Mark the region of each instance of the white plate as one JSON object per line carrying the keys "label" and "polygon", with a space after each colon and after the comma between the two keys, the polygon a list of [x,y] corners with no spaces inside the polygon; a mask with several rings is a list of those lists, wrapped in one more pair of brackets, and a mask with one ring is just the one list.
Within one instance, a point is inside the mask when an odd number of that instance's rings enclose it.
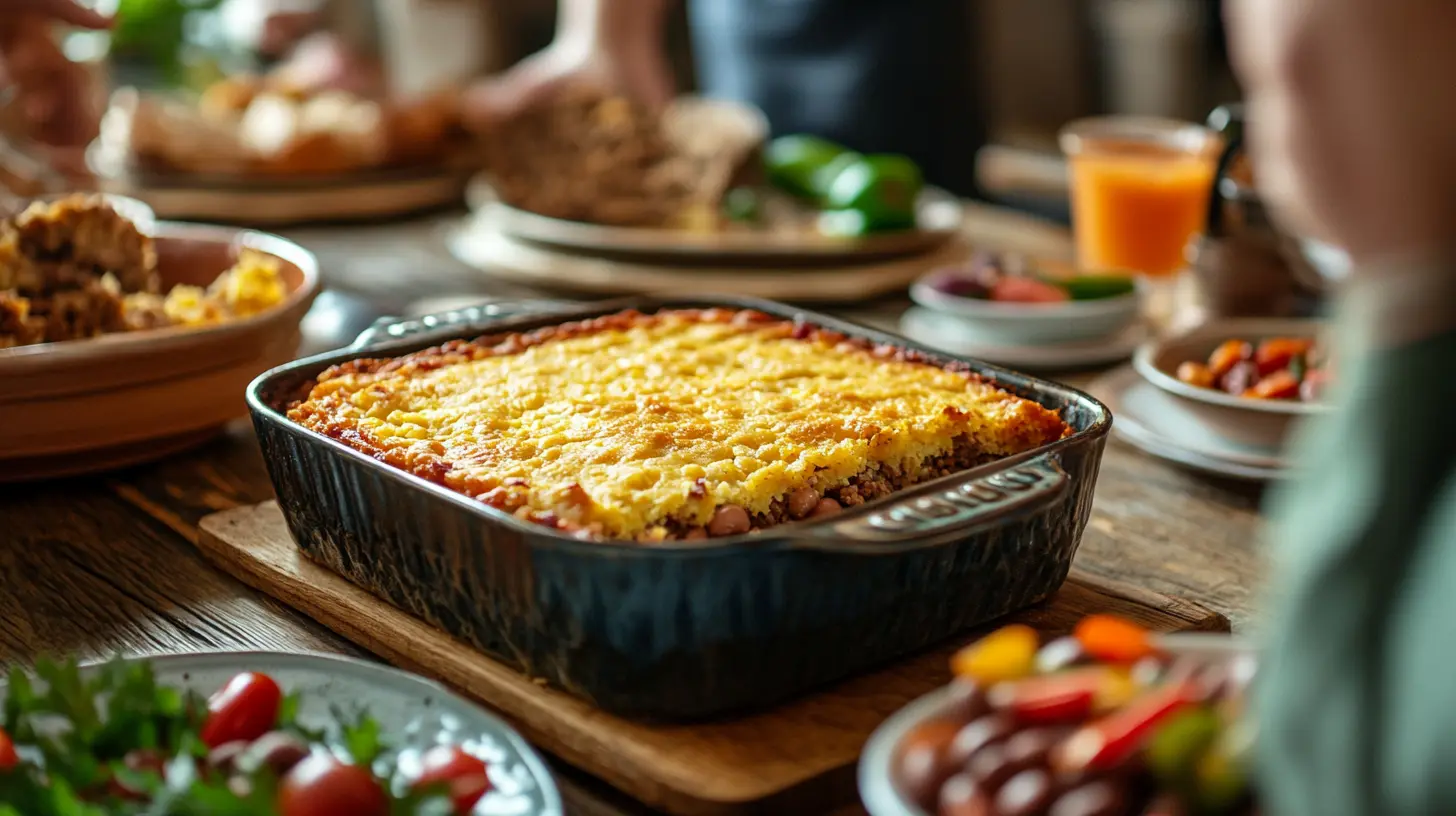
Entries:
{"label": "white plate", "polygon": [[1234,478],[1261,481],[1284,478],[1291,468],[1286,453],[1274,448],[1245,444],[1218,434],[1215,426],[1187,408],[1185,403],[1141,378],[1132,367],[1122,367],[1098,379],[1087,390],[1107,405],[1114,414],[1113,434],[1149,454],[1202,472]]}
{"label": "white plate", "polygon": [[1014,368],[1041,370],[1105,365],[1127,359],[1148,336],[1147,328],[1142,323],[1135,323],[1108,337],[1076,342],[1041,345],[1009,345],[999,336],[979,330],[976,324],[946,313],[922,307],[912,307],[901,317],[900,330],[909,339],[954,354],[971,357]]}
{"label": "white plate", "polygon": [[[209,696],[240,671],[259,671],[272,677],[287,692],[301,692],[300,724],[330,732],[337,724],[332,708],[340,706],[346,715],[363,709],[379,723],[382,734],[394,748],[426,748],[445,742],[461,745],[490,765],[492,792],[476,806],[477,816],[562,816],[562,801],[545,763],[520,735],[498,718],[433,682],[384,665],[338,656],[245,651],[141,657],[152,664],[158,680],[168,685]],[[5,685],[0,682],[0,703],[4,698]]]}

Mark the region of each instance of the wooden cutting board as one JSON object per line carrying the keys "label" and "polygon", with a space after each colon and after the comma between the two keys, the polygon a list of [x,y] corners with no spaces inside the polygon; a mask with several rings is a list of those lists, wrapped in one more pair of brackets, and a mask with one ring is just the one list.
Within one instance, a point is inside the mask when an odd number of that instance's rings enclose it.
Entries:
{"label": "wooden cutting board", "polygon": [[[211,561],[240,580],[298,610],[394,664],[447,683],[504,714],[534,744],[652,806],[680,815],[759,813],[823,813],[855,802],[854,763],[871,732],[896,709],[947,682],[949,653],[976,636],[977,632],[872,674],[853,679],[760,714],[734,720],[686,726],[647,725],[618,718],[523,675],[380,600],[299,554],[275,501],[214,514],[202,519],[198,546]],[[1160,631],[1228,631],[1229,623],[1222,615],[1183,600],[1102,581],[1075,571],[1054,599],[1007,619],[1027,623],[1047,634],[1064,634],[1085,614],[1112,611]]]}

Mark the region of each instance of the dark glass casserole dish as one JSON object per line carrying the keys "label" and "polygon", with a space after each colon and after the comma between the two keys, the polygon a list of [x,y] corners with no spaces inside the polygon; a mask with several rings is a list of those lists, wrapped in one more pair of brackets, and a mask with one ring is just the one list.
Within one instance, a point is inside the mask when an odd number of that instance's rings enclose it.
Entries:
{"label": "dark glass casserole dish", "polygon": [[957,361],[897,337],[789,306],[741,298],[641,299],[584,306],[553,303],[501,304],[378,326],[349,348],[301,360],[266,373],[249,386],[248,403],[287,524],[304,553],[375,594],[514,666],[621,715],[657,719],[696,719],[766,706],[820,685],[852,675],[1048,597],[1064,580],[1087,520],[1111,417],[1104,405],[1072,389],[969,361],[973,370],[1006,390],[1059,412],[1074,433],[1052,444],[894,493],[832,517],[767,528],[757,534],[645,547],[634,542],[586,541],[517,518],[386,464],[286,419],[286,408],[324,368],[361,357],[391,357],[486,332],[523,331],[621,311],[716,307],[759,311],[918,351],[935,361]]}

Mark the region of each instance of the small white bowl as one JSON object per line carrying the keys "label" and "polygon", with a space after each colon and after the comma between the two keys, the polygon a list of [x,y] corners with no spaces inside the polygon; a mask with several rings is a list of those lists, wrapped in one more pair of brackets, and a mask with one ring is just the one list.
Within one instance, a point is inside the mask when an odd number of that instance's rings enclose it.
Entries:
{"label": "small white bowl", "polygon": [[1179,398],[1179,404],[1195,414],[1221,436],[1241,444],[1280,448],[1295,421],[1301,418],[1321,414],[1329,409],[1325,404],[1286,400],[1265,400],[1232,395],[1218,389],[1197,387],[1179,380],[1176,375],[1177,366],[1186,361],[1204,362],[1216,347],[1228,339],[1238,339],[1257,344],[1261,340],[1280,337],[1317,338],[1325,325],[1321,321],[1305,319],[1230,319],[1207,324],[1169,338],[1149,342],[1138,349],[1133,358],[1133,366],[1141,376],[1156,387]]}
{"label": "small white bowl", "polygon": [[1140,318],[1143,291],[1141,287],[1126,295],[1102,299],[1053,303],[1016,303],[975,299],[946,293],[936,288],[935,283],[947,275],[943,272],[936,272],[923,277],[911,286],[910,297],[922,306],[956,316],[973,324],[977,332],[1005,345],[1039,345],[1060,344],[1111,337],[1126,329]]}

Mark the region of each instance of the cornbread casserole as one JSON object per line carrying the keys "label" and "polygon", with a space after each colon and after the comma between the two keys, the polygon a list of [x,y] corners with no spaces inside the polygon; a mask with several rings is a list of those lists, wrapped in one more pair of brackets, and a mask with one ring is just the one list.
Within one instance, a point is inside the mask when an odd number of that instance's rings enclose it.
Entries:
{"label": "cornbread casserole", "polygon": [[917,353],[746,310],[709,309],[617,314],[533,331],[457,341],[394,359],[362,359],[327,369],[288,412],[289,419],[368,455],[528,520],[587,537],[657,541],[744,533],[780,522],[832,513],[929,479],[1049,443],[1071,432],[1056,412],[1012,395],[966,370],[931,363]]}
{"label": "cornbread casserole", "polygon": [[0,348],[88,338],[103,334],[175,326],[199,326],[254,314],[284,301],[286,288],[277,259],[252,250],[242,249],[236,264],[206,288],[178,284],[163,294],[153,240],[110,206],[103,197],[75,195],[51,203],[37,202],[12,218],[0,220]]}

